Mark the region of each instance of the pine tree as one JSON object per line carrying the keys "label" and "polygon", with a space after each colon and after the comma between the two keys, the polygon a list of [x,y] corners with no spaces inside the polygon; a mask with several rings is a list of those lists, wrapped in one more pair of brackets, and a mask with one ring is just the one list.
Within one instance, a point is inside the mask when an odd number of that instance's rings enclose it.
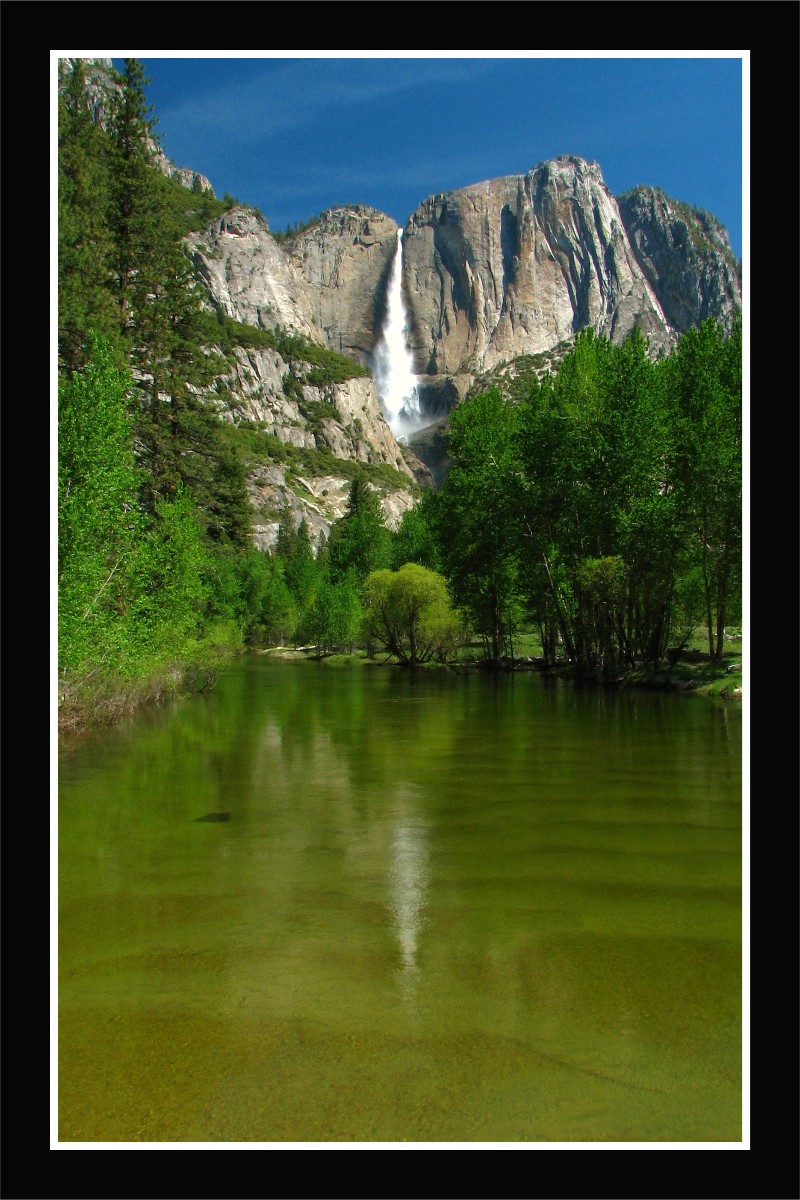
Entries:
{"label": "pine tree", "polygon": [[58,105],[59,131],[58,156],[58,322],[59,358],[62,368],[71,372],[84,366],[88,357],[88,334],[90,329],[107,336],[115,336],[118,326],[112,290],[112,239],[108,213],[110,186],[106,136],[93,121],[87,104],[85,72],[81,59],[76,59],[65,76],[66,86]]}
{"label": "pine tree", "polygon": [[234,452],[223,440],[219,418],[199,396],[213,381],[221,365],[219,356],[206,350],[206,327],[197,283],[168,194],[168,183],[153,162],[157,143],[145,91],[147,82],[141,62],[127,58],[118,96],[112,105],[110,129],[113,151],[112,227],[115,245],[115,277],[121,330],[130,343],[132,364],[139,383],[138,444],[146,473],[142,499],[151,513],[161,499],[173,497],[183,485],[198,507],[201,526],[212,541],[246,545],[250,537],[250,512],[243,469]]}
{"label": "pine tree", "polygon": [[332,526],[330,538],[330,570],[335,579],[344,578],[349,572],[353,573],[358,582],[362,584],[369,572],[389,565],[391,557],[391,534],[386,525],[379,498],[368,482],[364,470],[359,470],[352,481],[345,515]]}
{"label": "pine tree", "polygon": [[152,108],[147,102],[144,89],[148,83],[142,64],[137,59],[125,59],[125,69],[119,90],[111,97],[109,129],[112,142],[112,186],[110,215],[115,247],[115,277],[121,329],[134,340],[141,309],[146,307],[152,284],[159,237],[164,231],[165,208],[153,167],[156,146]]}

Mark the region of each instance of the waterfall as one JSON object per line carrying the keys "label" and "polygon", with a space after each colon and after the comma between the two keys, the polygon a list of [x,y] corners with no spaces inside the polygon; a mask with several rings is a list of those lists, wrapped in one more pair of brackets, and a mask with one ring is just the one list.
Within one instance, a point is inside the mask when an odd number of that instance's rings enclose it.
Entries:
{"label": "waterfall", "polygon": [[406,342],[408,319],[402,294],[402,229],[398,229],[395,254],[392,264],[387,297],[387,313],[375,355],[375,385],[389,425],[397,437],[420,427],[424,422],[420,409],[417,382],[413,369],[413,358]]}

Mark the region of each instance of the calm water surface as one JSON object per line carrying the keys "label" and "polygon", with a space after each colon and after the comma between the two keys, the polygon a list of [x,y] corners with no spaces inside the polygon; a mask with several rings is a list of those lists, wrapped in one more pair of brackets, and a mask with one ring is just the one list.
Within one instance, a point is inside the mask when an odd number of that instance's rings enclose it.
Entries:
{"label": "calm water surface", "polygon": [[[66,1141],[739,1141],[741,1130],[741,709],[698,697],[585,690],[530,674],[497,679],[285,662],[252,656],[239,660],[210,694],[155,711],[62,755],[60,766],[60,912],[59,1137]],[[231,814],[227,823],[196,820],[220,810]]]}

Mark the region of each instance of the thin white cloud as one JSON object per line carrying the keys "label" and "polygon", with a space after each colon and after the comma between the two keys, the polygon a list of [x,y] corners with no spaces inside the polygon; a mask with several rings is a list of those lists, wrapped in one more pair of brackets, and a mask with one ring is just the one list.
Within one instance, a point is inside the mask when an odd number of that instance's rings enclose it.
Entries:
{"label": "thin white cloud", "polygon": [[186,137],[224,134],[227,141],[241,145],[260,142],[310,124],[332,108],[363,107],[388,96],[429,87],[445,87],[478,81],[494,69],[494,62],[484,59],[450,60],[412,59],[336,60],[299,60],[271,69],[236,86],[217,90],[204,97],[193,97],[180,105],[166,108],[161,114],[161,123],[172,135]]}
{"label": "thin white cloud", "polygon": [[[265,176],[255,185],[276,199],[289,200],[320,192],[321,188],[334,189],[338,187],[347,188],[349,192],[360,187],[375,187],[378,181],[382,189],[400,187],[404,189],[411,187],[427,188],[431,185],[442,180],[464,180],[460,183],[447,183],[446,188],[467,186],[489,177],[482,173],[485,160],[479,156],[440,157],[420,162],[410,151],[406,159],[399,161],[395,158],[389,163],[385,160],[359,164],[353,170],[346,165],[315,164],[294,171],[291,180],[276,181],[273,176]],[[517,172],[523,174],[530,164]]]}

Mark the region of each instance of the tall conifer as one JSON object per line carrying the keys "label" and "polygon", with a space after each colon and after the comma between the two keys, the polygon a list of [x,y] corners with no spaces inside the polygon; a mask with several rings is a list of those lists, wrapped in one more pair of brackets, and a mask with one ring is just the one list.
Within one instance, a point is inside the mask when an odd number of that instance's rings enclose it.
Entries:
{"label": "tall conifer", "polygon": [[148,81],[141,62],[126,58],[120,89],[112,105],[110,130],[113,150],[112,224],[116,247],[115,274],[121,329],[128,340],[141,401],[137,429],[141,460],[146,470],[143,498],[149,511],[155,511],[159,497],[173,496],[184,484],[200,510],[201,525],[211,540],[246,546],[249,540],[249,511],[243,469],[234,451],[222,442],[217,414],[197,395],[212,383],[221,366],[220,355],[208,352],[200,296],[191,263],[183,244],[181,230],[168,199],[168,184],[154,162],[157,145],[154,120],[144,92]]}
{"label": "tall conifer", "polygon": [[62,368],[70,372],[85,365],[87,359],[89,330],[112,337],[117,331],[118,325],[112,290],[112,237],[108,216],[110,183],[108,170],[106,137],[93,120],[87,103],[85,71],[81,59],[75,59],[69,68],[64,67],[65,87],[58,104],[58,252],[59,258],[58,325],[59,358]]}

